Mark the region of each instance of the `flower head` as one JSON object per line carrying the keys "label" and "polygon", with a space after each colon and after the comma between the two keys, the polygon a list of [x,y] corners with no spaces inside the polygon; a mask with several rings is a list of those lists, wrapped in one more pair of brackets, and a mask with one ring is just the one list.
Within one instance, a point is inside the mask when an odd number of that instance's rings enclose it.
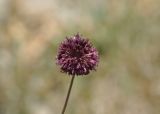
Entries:
{"label": "flower head", "polygon": [[70,75],[85,75],[89,74],[91,70],[95,70],[96,67],[98,63],[99,59],[98,52],[92,45],[89,41],[78,34],[76,34],[76,35],[69,38],[67,38],[60,44],[57,57],[57,63],[60,67],[62,72],[64,72]]}

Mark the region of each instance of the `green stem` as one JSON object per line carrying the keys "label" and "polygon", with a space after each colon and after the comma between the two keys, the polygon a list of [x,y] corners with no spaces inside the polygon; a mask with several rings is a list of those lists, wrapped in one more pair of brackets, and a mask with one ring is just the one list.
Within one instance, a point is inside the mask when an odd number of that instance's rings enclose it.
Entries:
{"label": "green stem", "polygon": [[65,111],[68,103],[69,98],[71,91],[73,83],[75,76],[76,75],[73,75],[70,83],[67,95],[64,106],[63,107],[62,113],[60,114],[64,114]]}

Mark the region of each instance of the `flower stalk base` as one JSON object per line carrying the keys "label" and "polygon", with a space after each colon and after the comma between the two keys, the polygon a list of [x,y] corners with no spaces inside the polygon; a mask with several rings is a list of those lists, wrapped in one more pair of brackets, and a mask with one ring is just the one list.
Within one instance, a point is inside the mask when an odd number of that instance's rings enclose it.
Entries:
{"label": "flower stalk base", "polygon": [[60,114],[64,114],[67,106],[70,95],[72,87],[74,81],[75,75],[73,75],[70,83],[67,95],[64,106],[63,107],[62,113]]}

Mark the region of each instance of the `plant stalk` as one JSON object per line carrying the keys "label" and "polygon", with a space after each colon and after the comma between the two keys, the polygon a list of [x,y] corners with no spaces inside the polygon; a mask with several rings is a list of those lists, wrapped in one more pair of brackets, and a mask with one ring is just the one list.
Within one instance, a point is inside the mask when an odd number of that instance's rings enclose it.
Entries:
{"label": "plant stalk", "polygon": [[67,106],[70,95],[72,87],[74,81],[75,75],[73,75],[71,80],[70,83],[67,95],[64,106],[63,107],[62,113],[60,114],[64,114]]}

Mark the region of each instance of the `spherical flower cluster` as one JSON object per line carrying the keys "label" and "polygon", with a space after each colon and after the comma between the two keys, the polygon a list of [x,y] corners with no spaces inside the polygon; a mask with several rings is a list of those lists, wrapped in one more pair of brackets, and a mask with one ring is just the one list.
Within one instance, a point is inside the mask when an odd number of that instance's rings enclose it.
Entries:
{"label": "spherical flower cluster", "polygon": [[89,74],[91,70],[95,70],[95,69],[97,65],[99,60],[98,51],[92,45],[89,41],[78,34],[76,34],[76,35],[69,38],[67,38],[60,44],[57,57],[57,63],[60,67],[62,72],[64,72],[70,75],[85,75]]}

